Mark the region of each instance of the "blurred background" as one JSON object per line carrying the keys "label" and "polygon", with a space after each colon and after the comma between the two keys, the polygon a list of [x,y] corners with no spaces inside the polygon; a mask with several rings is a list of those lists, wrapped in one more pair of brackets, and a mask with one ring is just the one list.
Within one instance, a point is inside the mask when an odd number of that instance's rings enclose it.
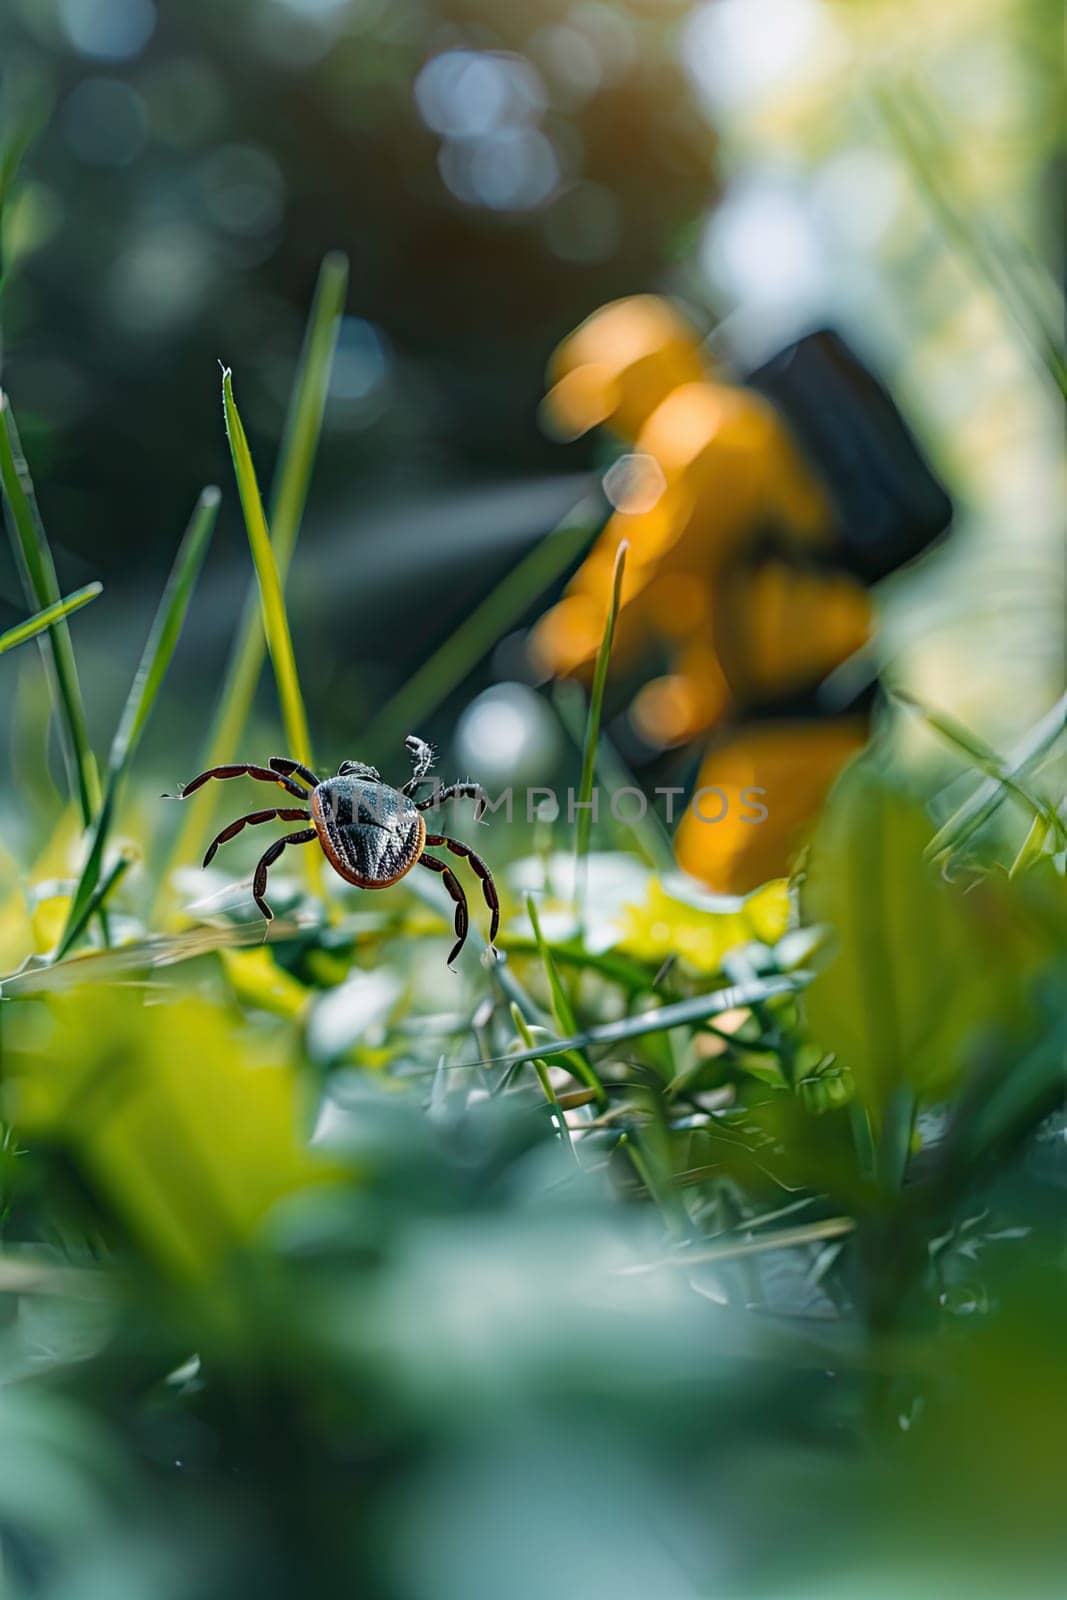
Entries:
{"label": "blurred background", "polygon": [[[1063,1566],[1065,1072],[1062,763],[1064,648],[1061,7],[1040,0],[292,0],[0,0],[0,88],[6,125],[29,140],[2,211],[1,365],[65,594],[99,578],[105,593],[70,622],[95,752],[107,752],[188,514],[203,483],[223,488],[220,523],[128,787],[129,725],[115,742],[89,851],[64,779],[47,682],[34,648],[4,660],[0,720],[0,1595],[65,1600],[205,1600],[362,1592],[392,1600],[859,1600],[1061,1594]],[[951,536],[859,596],[861,635],[768,602],[770,644],[812,643],[818,690],[860,657],[859,691],[830,709],[744,702],[725,734],[775,767],[784,800],[745,865],[761,890],[730,906],[677,879],[666,834],[602,817],[589,852],[568,818],[454,831],[483,848],[502,889],[502,962],[479,961],[487,909],[471,879],[472,936],[457,974],[446,971],[451,909],[417,878],[372,898],[279,862],[269,941],[241,878],[265,845],[254,828],[203,873],[208,813],[160,803],[203,753],[253,573],[222,419],[218,361],[229,363],[263,489],[269,488],[320,262],[343,250],[351,270],[318,463],[286,592],[316,761],[364,756],[399,778],[409,729],[442,745],[441,775],[514,786],[574,782],[587,709],[527,648],[605,520],[620,534],[659,503],[634,430],[552,438],[543,401],[551,354],[584,319],[618,297],[658,295],[686,316],[712,373],[732,382],[812,328],[835,327],[888,387],[956,507]],[[707,728],[640,748],[615,650],[598,776],[688,779],[717,753]],[[828,779],[866,738],[886,732],[837,788],[797,883],[787,823],[814,824]],[[801,480],[780,438],[746,456],[754,504]],[[283,743],[270,669],[239,743],[260,760]],[[7,540],[0,551],[0,632],[28,612]],[[211,784],[199,796],[228,820],[273,791]],[[709,527],[738,488],[708,472],[700,489]],[[1029,757],[999,786],[987,772],[1036,723]],[[935,712],[886,711],[877,675]],[[940,829],[895,790],[924,763],[922,797]],[[601,560],[595,642],[612,580]]]}
{"label": "blurred background", "polygon": [[[927,696],[997,738],[1027,725],[1055,696],[1063,676],[1062,421],[1039,330],[1057,325],[1055,284],[1061,275],[1058,22],[1051,0],[960,0],[934,15],[916,0],[538,0],[520,8],[485,0],[214,0],[7,0],[0,18],[0,50],[9,115],[29,105],[41,125],[5,227],[4,369],[66,591],[100,577],[109,597],[79,621],[79,649],[92,666],[91,731],[106,740],[188,508],[199,485],[230,474],[218,404],[218,359],[231,363],[262,478],[268,479],[318,263],[331,247],[348,252],[353,272],[315,487],[290,586],[294,631],[317,744],[329,761],[352,752],[379,704],[519,558],[581,498],[606,449],[596,437],[561,446],[538,429],[545,362],[558,340],[606,299],[650,288],[679,297],[703,331],[757,360],[810,326],[837,326],[887,382],[957,503],[957,538],[925,564],[921,591],[906,574],[882,587],[886,648]],[[247,585],[247,554],[232,493],[177,665],[185,692],[150,735],[155,759],[196,746]],[[506,641],[465,686],[464,695],[522,674]],[[8,551],[0,557],[0,625],[24,614]],[[504,708],[515,748],[532,737],[513,696]],[[428,734],[455,724],[454,699]]]}

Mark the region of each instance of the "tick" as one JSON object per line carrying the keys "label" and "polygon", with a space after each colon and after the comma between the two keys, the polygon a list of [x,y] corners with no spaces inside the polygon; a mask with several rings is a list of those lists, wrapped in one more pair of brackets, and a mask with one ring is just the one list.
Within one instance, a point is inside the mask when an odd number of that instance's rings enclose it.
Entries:
{"label": "tick", "polygon": [[480,882],[490,914],[489,947],[494,948],[500,913],[498,893],[489,867],[469,845],[443,834],[428,833],[423,813],[454,798],[474,798],[482,811],[487,800],[482,786],[467,782],[438,787],[421,802],[413,797],[428,778],[435,757],[431,745],[412,735],[404,741],[412,762],[412,775],[400,789],[387,785],[376,768],[355,760],[342,762],[335,777],[322,780],[300,763],[285,757],[271,757],[266,767],[252,764],[218,765],[199,774],[182,787],[177,798],[186,798],[210,780],[244,776],[278,785],[308,805],[300,808],[275,808],[248,813],[231,823],[211,842],[202,864],[206,868],[220,847],[248,826],[273,821],[306,821],[310,826],[277,839],[260,858],[253,877],[252,898],[267,922],[274,918],[265,898],[268,872],[287,846],[318,842],[331,866],[345,882],[373,891],[394,885],[417,865],[440,875],[455,906],[454,929],[457,940],[447,960],[451,967],[463,947],[470,923],[465,892],[447,862],[426,853],[426,846],[442,847],[467,860]]}

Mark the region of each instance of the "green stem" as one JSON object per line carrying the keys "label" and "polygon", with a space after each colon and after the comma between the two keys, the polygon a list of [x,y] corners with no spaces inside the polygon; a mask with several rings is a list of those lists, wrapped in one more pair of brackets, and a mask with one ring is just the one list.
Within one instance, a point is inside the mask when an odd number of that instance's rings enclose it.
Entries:
{"label": "green stem", "polygon": [[525,613],[533,601],[561,575],[587,547],[600,528],[603,519],[599,501],[588,495],[521,561],[475,609],[456,631],[431,655],[376,716],[364,735],[368,750],[380,752],[420,724],[464,680],[502,636]]}
{"label": "green stem", "polygon": [[[62,602],[51,553],[8,398],[0,390],[0,477],[27,602],[36,609],[45,610]],[[42,638],[42,650],[51,667],[50,680],[59,723],[63,730],[68,773],[86,828],[90,825],[100,804],[100,787],[95,759],[90,746],[87,724],[73,648],[67,623],[61,619],[48,629],[46,648]]]}
{"label": "green stem", "polygon": [[592,820],[591,808],[599,736],[610,658],[620,601],[628,545],[624,540],[616,551],[608,611],[594,670],[579,786],[575,843],[575,901],[581,917],[584,904],[584,875],[590,840]]}

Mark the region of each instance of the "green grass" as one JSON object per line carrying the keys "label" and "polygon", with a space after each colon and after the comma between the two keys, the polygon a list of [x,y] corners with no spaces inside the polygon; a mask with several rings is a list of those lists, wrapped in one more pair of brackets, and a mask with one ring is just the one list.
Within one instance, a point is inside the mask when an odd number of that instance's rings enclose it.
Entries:
{"label": "green grass", "polygon": [[[1059,816],[1056,807],[1027,785],[1007,761],[970,730],[946,713],[927,707],[903,690],[894,689],[894,698],[917,714],[944,740],[964,756],[969,763],[992,779],[1004,794],[1012,796],[1033,818],[1058,837],[1062,845],[1067,843],[1067,827]],[[960,838],[956,823],[950,821],[931,841],[928,849],[931,860],[960,844]],[[1027,758],[1027,765],[1037,753],[1044,754],[1055,740],[1050,738],[1048,746]],[[1063,723],[1061,714],[1058,731],[1062,731]]]}
{"label": "green grass", "polygon": [[[148,721],[155,706],[177,645],[215,525],[220,499],[219,491],[212,487],[202,491],[174,560],[174,564],[154,619],[110,749],[103,800],[90,832],[87,859],[76,890],[58,954],[62,954],[87,924],[90,907],[100,883],[105,855],[129,772]],[[113,874],[108,883],[117,882]]]}
{"label": "green grass", "polygon": [[[9,512],[9,522],[27,603],[42,612],[62,603],[54,564],[8,397],[0,390],[0,482]],[[96,763],[90,745],[82,692],[67,622],[62,618],[48,627],[46,651],[50,666],[50,681],[63,741],[72,790],[77,799],[85,826],[91,823],[100,804],[100,787]]]}
{"label": "green grass", "polygon": [[[33,924],[66,890],[51,857],[19,842],[0,856],[0,937],[24,939],[0,988],[0,1212],[3,1336],[0,1347],[0,1519],[15,1578],[44,1551],[49,1600],[90,1569],[100,1593],[335,1593],[338,1569],[357,1587],[398,1549],[396,1593],[476,1594],[488,1554],[491,1590],[570,1597],[567,1581],[654,1593],[715,1588],[706,1521],[732,1483],[730,1551],[753,1597],[821,1592],[838,1551],[857,1551],[866,1495],[875,1508],[874,1571],[883,1588],[885,1505],[921,1554],[924,1510],[939,1562],[969,1501],[943,1498],[989,1454],[978,1507],[1014,1532],[1043,1494],[1058,1537],[1064,1285],[1059,1123],[1067,1076],[1062,1006],[1062,862],[1047,849],[1061,825],[1037,773],[1063,731],[1062,706],[1005,759],[939,712],[921,714],[985,780],[938,842],[975,844],[967,892],[926,869],[932,831],[919,807],[892,830],[893,788],[876,760],[838,786],[793,893],[789,944],[740,935],[712,970],[650,955],[621,929],[554,924],[508,866],[529,841],[494,824],[482,847],[503,887],[502,961],[446,972],[439,883],[409,881],[375,899],[339,896],[332,921],[279,918],[269,942],[216,907],[178,937],[136,922],[135,843],[116,848],[116,830],[213,533],[219,493],[205,492],[181,543],[111,747],[102,800],[87,818],[85,865],[51,963],[32,954]],[[313,755],[284,590],[316,452],[344,287],[343,264],[329,257],[318,288],[268,518],[227,371],[223,401],[258,596],[238,635],[210,753],[233,755],[268,647],[290,755]],[[403,687],[368,734],[404,733],[454,690],[591,535],[592,504],[539,546]],[[601,730],[626,551],[620,550],[588,707],[558,696],[561,718],[583,750],[579,802],[625,775]],[[581,811],[548,840],[584,873],[596,846],[629,851],[653,876],[671,864],[669,840]],[[43,590],[55,579],[15,440],[4,484],[20,550]],[[50,650],[94,585],[8,631],[0,652],[37,634]],[[520,1495],[533,1496],[551,1539],[510,1545]],[[113,950],[80,950],[94,918],[124,912]],[[1036,818],[1022,851],[999,811],[1010,797]],[[54,702],[76,752],[67,699]],[[324,1106],[327,1138],[307,1139]],[[885,1070],[863,1077],[865,1049]]]}
{"label": "green grass", "polygon": [[[326,256],[321,267],[292,391],[271,499],[270,540],[279,588],[283,589],[301,526],[319,446],[335,351],[348,284],[348,262],[336,251]],[[240,756],[239,745],[251,712],[267,649],[257,566],[215,707],[210,730],[198,763],[200,770],[226,763]],[[164,889],[173,867],[194,857],[206,829],[214,798],[207,788],[189,800],[162,879]],[[322,882],[316,867],[311,869],[315,886]]]}
{"label": "green grass", "polygon": [[93,582],[74,592],[69,596],[0,634],[0,656],[31,640],[87,605],[104,591],[100,582]]}
{"label": "green grass", "polygon": [[277,561],[274,553],[250,450],[234,397],[231,370],[224,367],[222,377],[224,415],[234,471],[259,590],[263,628],[275,678],[288,754],[308,766],[314,765],[310,734]]}
{"label": "green grass", "polygon": [[423,663],[371,721],[363,737],[372,755],[390,751],[446,700],[538,599],[575,561],[590,544],[603,523],[603,506],[597,497],[587,494],[498,584]]}

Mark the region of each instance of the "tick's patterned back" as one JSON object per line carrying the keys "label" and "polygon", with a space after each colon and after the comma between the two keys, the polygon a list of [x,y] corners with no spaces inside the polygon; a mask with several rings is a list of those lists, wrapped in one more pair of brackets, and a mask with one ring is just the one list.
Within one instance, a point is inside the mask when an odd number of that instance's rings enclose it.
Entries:
{"label": "tick's patterned back", "polygon": [[395,881],[412,866],[420,853],[425,836],[425,824],[411,799],[382,782],[350,777],[340,777],[321,783],[312,796],[312,813],[326,852],[335,868],[348,880],[366,885],[380,885]]}

